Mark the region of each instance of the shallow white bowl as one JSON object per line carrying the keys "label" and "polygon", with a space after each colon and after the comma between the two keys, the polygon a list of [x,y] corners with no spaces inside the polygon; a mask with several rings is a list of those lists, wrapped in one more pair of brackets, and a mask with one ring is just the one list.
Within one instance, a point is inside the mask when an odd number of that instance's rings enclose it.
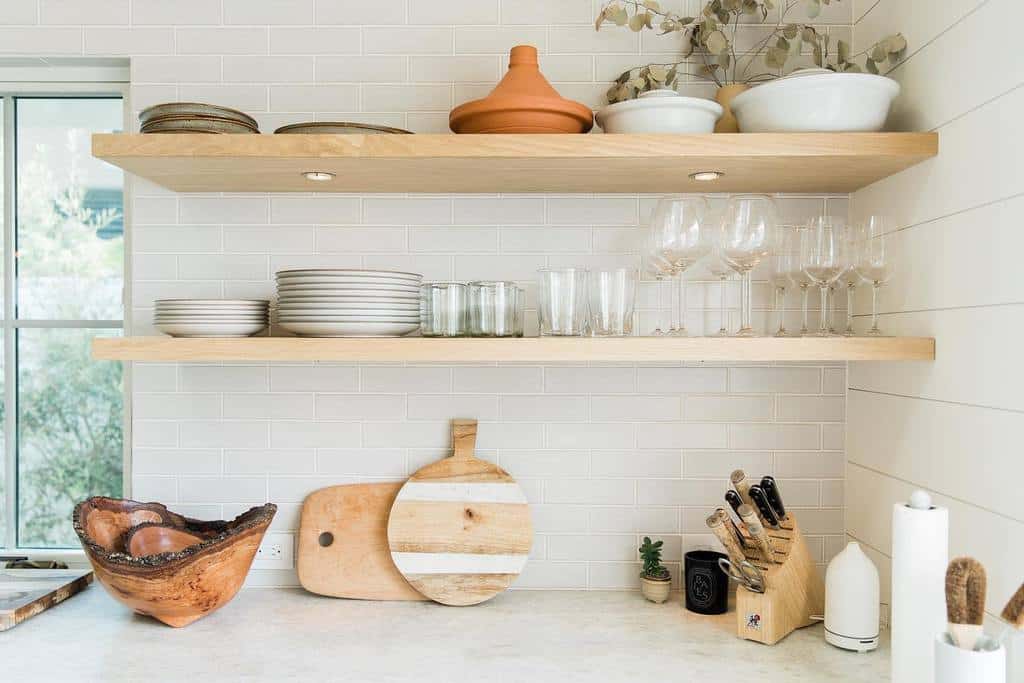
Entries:
{"label": "shallow white bowl", "polygon": [[160,307],[166,305],[172,306],[177,305],[187,305],[191,306],[195,305],[210,306],[266,306],[270,302],[267,300],[254,300],[250,299],[228,300],[198,299],[159,299],[154,301],[155,307]]}
{"label": "shallow white bowl", "polygon": [[349,288],[332,284],[309,283],[300,285],[290,285],[278,284],[278,293],[293,295],[301,294],[323,296],[342,296],[351,295],[355,292],[380,294],[395,293],[404,293],[418,295],[420,290],[418,286],[406,286],[394,284],[383,284],[367,283]]}
{"label": "shallow white bowl", "polygon": [[401,287],[419,287],[419,281],[369,277],[362,278],[340,277],[306,277],[300,278],[278,279],[277,283],[278,287],[310,285],[326,285],[334,287],[347,287],[373,285],[393,285]]}
{"label": "shallow white bowl", "polygon": [[713,132],[716,121],[723,115],[723,108],[717,103],[706,99],[682,96],[670,89],[659,89],[643,93],[636,99],[615,103],[602,108],[596,112],[596,122],[607,134],[634,133],[700,134]]}
{"label": "shallow white bowl", "polygon": [[323,321],[315,322],[299,322],[293,321],[280,323],[281,328],[295,333],[301,336],[328,337],[388,337],[403,336],[419,329],[419,322],[327,322]]}
{"label": "shallow white bowl", "polygon": [[171,336],[180,337],[246,337],[258,333],[267,327],[267,323],[263,321],[256,322],[218,323],[212,324],[189,322],[163,322],[155,325],[156,329]]}
{"label": "shallow white bowl", "polygon": [[387,277],[411,280],[422,280],[422,274],[400,271],[361,269],[319,268],[311,268],[309,269],[292,269],[277,271],[276,276],[280,278],[305,277],[336,276],[377,277]]}
{"label": "shallow white bowl", "polygon": [[325,314],[388,315],[393,313],[403,315],[419,314],[420,308],[418,304],[404,305],[371,305],[363,304],[354,306],[334,305],[304,306],[297,306],[283,305],[278,309],[279,315],[292,314]]}
{"label": "shallow white bowl", "polygon": [[875,132],[883,128],[893,101],[900,91],[900,84],[890,78],[869,74],[839,73],[816,73],[803,75],[799,73],[758,86],[735,96],[730,106],[738,120],[740,129],[743,133],[774,132]]}

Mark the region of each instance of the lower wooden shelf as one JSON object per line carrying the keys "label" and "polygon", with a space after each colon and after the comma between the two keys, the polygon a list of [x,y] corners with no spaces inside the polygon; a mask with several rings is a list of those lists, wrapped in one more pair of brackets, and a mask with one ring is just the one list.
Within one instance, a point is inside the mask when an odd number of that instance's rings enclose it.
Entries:
{"label": "lower wooden shelf", "polygon": [[191,362],[255,361],[442,362],[642,362],[703,361],[860,361],[935,360],[935,341],[931,338],[916,337],[844,338],[683,338],[649,337],[589,338],[578,337],[504,338],[310,338],[285,337],[210,338],[122,337],[93,339],[93,357],[101,360]]}

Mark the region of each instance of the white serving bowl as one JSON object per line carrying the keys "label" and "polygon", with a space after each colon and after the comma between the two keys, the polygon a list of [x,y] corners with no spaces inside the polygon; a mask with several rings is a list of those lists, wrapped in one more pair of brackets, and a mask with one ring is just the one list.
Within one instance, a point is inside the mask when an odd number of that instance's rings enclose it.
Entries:
{"label": "white serving bowl", "polygon": [[712,133],[716,122],[723,114],[722,106],[710,100],[683,96],[670,89],[657,89],[640,94],[639,98],[609,105],[596,112],[596,122],[605,132],[610,134],[627,133],[640,134],[644,133],[691,134]]}
{"label": "white serving bowl", "polygon": [[900,84],[887,77],[869,74],[837,73],[822,70],[811,73],[796,73],[787,77],[757,86],[736,96],[730,106],[738,121],[740,130],[745,133],[774,132],[875,132],[883,128],[893,101],[900,91]]}

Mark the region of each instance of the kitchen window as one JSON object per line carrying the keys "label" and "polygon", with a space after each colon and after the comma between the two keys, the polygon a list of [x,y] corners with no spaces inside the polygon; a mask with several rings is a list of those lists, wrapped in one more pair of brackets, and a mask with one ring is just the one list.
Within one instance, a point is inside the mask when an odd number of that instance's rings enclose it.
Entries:
{"label": "kitchen window", "polygon": [[120,496],[123,490],[125,414],[121,363],[93,361],[89,344],[94,336],[121,335],[124,325],[125,238],[124,181],[121,170],[90,157],[90,137],[93,132],[121,132],[125,122],[125,105],[120,86],[63,92],[52,83],[43,89],[1,92],[3,165],[1,199],[4,223],[2,308],[3,314],[2,395],[0,499],[0,549],[25,551],[79,547],[69,519],[74,503],[94,494]]}

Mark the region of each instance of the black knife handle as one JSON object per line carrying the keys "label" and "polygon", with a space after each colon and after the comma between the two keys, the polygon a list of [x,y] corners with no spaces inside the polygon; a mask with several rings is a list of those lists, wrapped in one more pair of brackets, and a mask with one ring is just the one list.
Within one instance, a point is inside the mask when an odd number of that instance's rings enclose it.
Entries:
{"label": "black knife handle", "polygon": [[769,476],[762,477],[760,486],[767,498],[768,502],[771,506],[780,520],[785,519],[787,515],[782,501],[780,492],[777,484],[773,477]]}
{"label": "black knife handle", "polygon": [[739,516],[739,508],[743,503],[742,499],[736,491],[730,489],[725,494],[725,500]]}
{"label": "black knife handle", "polygon": [[755,504],[761,516],[768,525],[776,528],[780,526],[779,520],[771,506],[765,493],[758,484],[750,487],[749,495]]}

